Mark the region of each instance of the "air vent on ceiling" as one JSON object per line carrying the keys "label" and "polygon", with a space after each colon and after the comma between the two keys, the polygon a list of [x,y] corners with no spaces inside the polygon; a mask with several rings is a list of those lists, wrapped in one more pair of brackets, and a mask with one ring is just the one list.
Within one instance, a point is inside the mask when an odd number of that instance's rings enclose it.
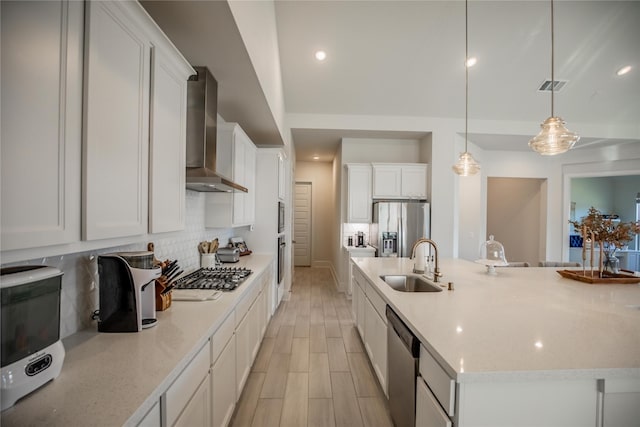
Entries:
{"label": "air vent on ceiling", "polygon": [[549,80],[545,80],[540,86],[538,89],[538,92],[550,92],[553,90],[554,92],[558,92],[569,82],[566,80],[555,80],[553,81]]}

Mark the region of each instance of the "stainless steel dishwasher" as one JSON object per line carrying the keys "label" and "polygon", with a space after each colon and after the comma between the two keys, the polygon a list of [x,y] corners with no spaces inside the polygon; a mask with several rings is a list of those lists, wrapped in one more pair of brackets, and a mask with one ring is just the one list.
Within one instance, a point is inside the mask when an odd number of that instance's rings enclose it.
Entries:
{"label": "stainless steel dishwasher", "polygon": [[389,408],[395,427],[415,427],[416,399],[416,379],[418,371],[419,341],[393,310],[387,304],[386,309],[386,315],[388,322],[387,332],[388,338],[388,386]]}

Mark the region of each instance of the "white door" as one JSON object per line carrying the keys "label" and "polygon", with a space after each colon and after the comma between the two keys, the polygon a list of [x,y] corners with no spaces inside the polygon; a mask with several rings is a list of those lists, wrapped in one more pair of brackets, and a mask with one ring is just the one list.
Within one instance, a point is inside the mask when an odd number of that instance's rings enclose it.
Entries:
{"label": "white door", "polygon": [[311,183],[296,183],[295,188],[294,229],[294,239],[295,243],[294,250],[294,266],[311,266],[311,230],[312,226],[311,221]]}

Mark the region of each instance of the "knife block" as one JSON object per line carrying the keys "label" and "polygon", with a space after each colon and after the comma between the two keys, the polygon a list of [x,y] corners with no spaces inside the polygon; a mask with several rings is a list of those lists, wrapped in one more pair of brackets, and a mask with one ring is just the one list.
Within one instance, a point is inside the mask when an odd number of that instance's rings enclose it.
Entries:
{"label": "knife block", "polygon": [[170,291],[165,294],[161,294],[165,287],[161,282],[156,280],[155,286],[156,298],[155,296],[156,311],[162,311],[166,310],[171,306],[172,298],[172,292]]}

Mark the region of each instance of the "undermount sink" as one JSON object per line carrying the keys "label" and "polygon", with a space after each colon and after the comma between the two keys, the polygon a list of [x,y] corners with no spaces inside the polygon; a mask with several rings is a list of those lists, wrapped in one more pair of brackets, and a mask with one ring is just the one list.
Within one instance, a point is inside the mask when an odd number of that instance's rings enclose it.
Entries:
{"label": "undermount sink", "polygon": [[382,275],[379,277],[394,290],[404,292],[441,292],[442,288],[421,275],[413,274],[390,274],[388,275]]}

